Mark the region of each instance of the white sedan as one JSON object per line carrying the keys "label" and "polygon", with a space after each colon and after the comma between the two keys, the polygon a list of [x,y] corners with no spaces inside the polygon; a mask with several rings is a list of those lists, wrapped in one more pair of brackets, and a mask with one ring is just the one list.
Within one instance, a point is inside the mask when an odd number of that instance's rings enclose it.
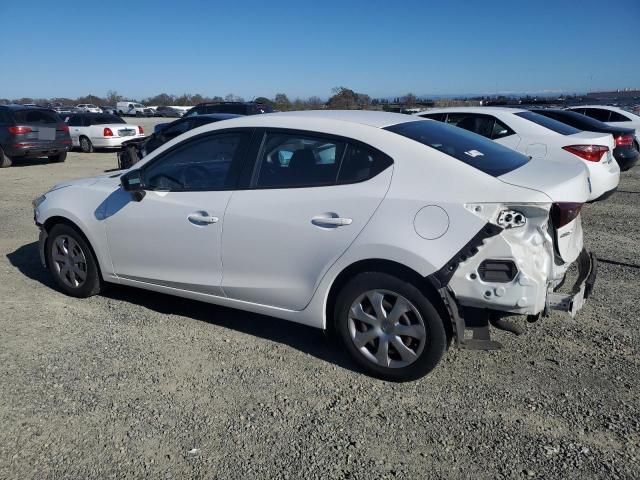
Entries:
{"label": "white sedan", "polygon": [[88,153],[93,152],[95,148],[120,148],[123,142],[135,138],[144,137],[144,130],[142,126],[128,124],[121,118],[115,115],[105,114],[79,113],[64,116],[65,123],[68,125],[73,147],[79,147],[83,152]]}
{"label": "white sedan", "polygon": [[620,171],[618,164],[613,159],[614,140],[611,134],[584,132],[550,118],[522,109],[494,107],[454,107],[452,108],[434,109],[416,114],[421,117],[441,121],[477,133],[524,154],[536,160],[545,159],[562,163],[573,163],[579,160],[589,171],[591,186],[590,202],[604,197],[614,192],[619,183]]}
{"label": "white sedan", "polygon": [[[575,316],[595,282],[594,258],[584,250],[579,209],[589,196],[587,171],[577,163],[554,164],[545,160],[536,161],[462,129],[405,115],[362,111],[321,111],[248,116],[204,125],[169,141],[127,171],[60,183],[34,201],[35,220],[40,229],[40,255],[59,288],[70,296],[85,297],[97,294],[107,281],[264,314],[336,332],[353,359],[371,375],[397,381],[419,378],[437,366],[451,338],[461,347],[492,349],[500,346],[489,338],[489,320],[501,329],[507,326],[496,317],[507,314],[541,315],[556,309]],[[555,291],[571,263],[578,261],[577,285],[569,294]],[[466,318],[475,320],[475,338],[465,336]]]}
{"label": "white sedan", "polygon": [[76,107],[77,110],[82,112],[91,113],[103,113],[103,110],[99,107],[93,104],[78,104]]}
{"label": "white sedan", "polygon": [[640,150],[640,116],[636,114],[618,107],[602,105],[585,105],[581,106],[569,107],[567,109],[580,113],[595,119],[612,126],[636,129],[636,150]]}

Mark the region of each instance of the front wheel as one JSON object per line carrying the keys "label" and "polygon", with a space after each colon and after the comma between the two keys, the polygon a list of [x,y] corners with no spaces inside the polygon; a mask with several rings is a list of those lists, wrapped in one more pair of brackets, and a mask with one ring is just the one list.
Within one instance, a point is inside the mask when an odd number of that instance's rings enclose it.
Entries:
{"label": "front wheel", "polygon": [[78,231],[66,224],[57,224],[50,230],[45,248],[45,252],[47,265],[53,276],[55,282],[62,291],[68,295],[76,297],[84,298],[99,294],[101,287],[101,282],[96,260],[89,246],[82,235]]}
{"label": "front wheel", "polygon": [[415,285],[407,281],[385,273],[375,272],[365,272],[356,276],[347,283],[338,296],[335,308],[335,316],[336,328],[342,342],[353,359],[368,373],[378,378],[393,381],[403,381],[414,380],[427,374],[436,367],[446,350],[447,340],[443,322],[435,307]]}

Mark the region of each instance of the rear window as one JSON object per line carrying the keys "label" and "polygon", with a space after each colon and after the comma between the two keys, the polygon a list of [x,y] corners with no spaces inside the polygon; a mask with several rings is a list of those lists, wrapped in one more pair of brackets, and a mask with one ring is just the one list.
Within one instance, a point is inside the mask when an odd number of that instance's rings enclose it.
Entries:
{"label": "rear window", "polygon": [[89,117],[89,121],[91,125],[115,124],[122,124],[127,123],[123,119],[115,115],[97,115]]}
{"label": "rear window", "polygon": [[[547,111],[543,110],[539,111],[537,109],[534,113],[554,119],[560,122],[584,131],[598,131],[604,127],[609,127],[590,117],[571,111],[555,111],[551,110]],[[595,130],[589,130],[591,129],[597,129]]]}
{"label": "rear window", "polygon": [[416,141],[424,145],[437,150],[479,170],[495,177],[505,174],[520,167],[528,162],[529,158],[477,134],[439,122],[427,121],[417,121],[398,124],[385,128],[385,129]]}
{"label": "rear window", "polygon": [[50,124],[59,123],[62,121],[54,112],[45,110],[14,110],[14,116],[16,123],[33,124]]}
{"label": "rear window", "polygon": [[519,112],[514,114],[518,116],[562,135],[572,135],[580,132],[580,130],[550,118],[540,115],[536,113],[527,111],[528,112]]}

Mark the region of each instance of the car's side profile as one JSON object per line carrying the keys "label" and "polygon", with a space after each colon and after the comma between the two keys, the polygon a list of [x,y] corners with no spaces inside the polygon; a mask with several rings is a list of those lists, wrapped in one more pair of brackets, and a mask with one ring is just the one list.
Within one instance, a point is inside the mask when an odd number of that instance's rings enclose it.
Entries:
{"label": "car's side profile", "polygon": [[79,111],[90,113],[101,113],[103,112],[101,108],[93,104],[78,104],[75,108]]}
{"label": "car's side profile", "polygon": [[[503,314],[541,315],[555,309],[575,314],[582,306],[595,279],[592,258],[583,248],[579,209],[589,196],[587,171],[578,163],[557,165],[552,172],[544,160],[534,165],[528,158],[474,134],[447,125],[400,114],[337,111],[331,112],[297,112],[236,118],[198,127],[159,147],[130,170],[59,184],[34,201],[43,264],[50,270],[57,285],[69,295],[84,297],[98,293],[104,282],[119,283],[269,315],[320,328],[335,330],[356,362],[373,375],[390,380],[406,380],[421,377],[437,365],[451,338],[460,346],[489,349],[497,346],[489,338],[488,322],[472,340],[465,336],[466,320],[491,313],[492,320]],[[567,295],[556,291],[571,263],[579,265],[577,286]]]}
{"label": "car's side profile", "polygon": [[65,122],[68,126],[73,146],[78,147],[85,153],[93,152],[95,148],[119,148],[124,141],[134,138],[140,138],[144,137],[144,129],[140,126],[128,124],[119,116],[107,114],[79,113],[64,116]]}
{"label": "car's side profile", "polygon": [[607,196],[615,191],[619,182],[620,170],[612,155],[615,144],[612,135],[592,132],[584,132],[550,118],[544,117],[528,110],[502,107],[450,107],[452,108],[432,109],[415,115],[440,121],[477,133],[524,154],[535,160],[544,159],[562,163],[580,161],[589,171],[592,191],[589,200],[593,201]]}

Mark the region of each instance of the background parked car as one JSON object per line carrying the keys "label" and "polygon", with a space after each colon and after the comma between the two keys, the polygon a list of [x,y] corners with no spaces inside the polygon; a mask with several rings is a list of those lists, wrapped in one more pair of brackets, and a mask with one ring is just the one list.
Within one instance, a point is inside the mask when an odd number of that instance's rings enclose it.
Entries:
{"label": "background parked car", "polygon": [[186,116],[198,115],[216,113],[229,113],[241,115],[253,115],[273,112],[273,109],[268,105],[252,102],[217,102],[213,103],[201,103],[190,109],[185,115]]}
{"label": "background parked car", "polygon": [[58,106],[60,107],[55,107],[54,110],[57,113],[61,116],[65,114],[76,113],[81,112],[76,107],[72,106]]}
{"label": "background parked car", "polygon": [[640,116],[618,107],[599,105],[585,105],[581,106],[569,107],[568,109],[590,117],[612,126],[635,129],[635,144],[636,150],[640,150]]}
{"label": "background parked car", "polygon": [[584,132],[565,124],[524,109],[497,107],[451,107],[453,108],[434,109],[416,114],[422,117],[441,121],[473,132],[484,136],[535,159],[548,159],[560,162],[571,162],[580,161],[589,170],[592,192],[589,200],[593,201],[615,191],[619,182],[620,169],[613,159],[612,151],[615,145],[611,135],[592,132]]}
{"label": "background parked car", "polygon": [[102,112],[108,114],[113,115],[117,115],[117,110],[115,106],[101,105],[100,107],[102,110]]}
{"label": "background parked car", "polygon": [[126,101],[124,102],[117,102],[116,108],[117,110],[117,114],[121,116],[135,116],[137,117],[154,116],[154,112],[143,105],[139,103],[135,102]]}
{"label": "background parked car", "polygon": [[625,128],[609,125],[572,110],[548,109],[532,109],[531,111],[550,118],[557,120],[580,130],[593,132],[608,133],[613,136],[615,143],[615,147],[612,154],[623,172],[628,170],[636,164],[640,156],[640,152],[636,149],[635,134],[634,129]]}
{"label": "background parked car", "polygon": [[144,132],[143,127],[134,125],[127,124],[123,119],[118,116],[106,114],[97,114],[81,113],[68,116],[65,121],[69,127],[72,143],[74,147],[80,147],[83,152],[89,153],[94,151],[94,148],[119,148],[124,141],[136,137],[144,137]]}
{"label": "background parked car", "polygon": [[205,115],[181,118],[170,123],[156,125],[153,134],[147,137],[134,139],[123,142],[121,151],[118,154],[118,165],[120,169],[128,168],[147,155],[165,143],[190,130],[207,124],[239,117],[239,115],[229,114],[211,114]]}
{"label": "background parked car", "polygon": [[36,107],[27,107],[19,105],[0,106],[0,167],[10,167],[14,160],[21,158],[46,157],[53,162],[64,162],[68,151],[71,147],[71,140],[68,127],[53,110]]}
{"label": "background parked car", "polygon": [[80,111],[90,113],[102,113],[102,110],[97,106],[93,104],[80,104],[75,107]]}
{"label": "background parked car", "polygon": [[181,111],[173,107],[167,106],[158,106],[155,111],[155,115],[162,117],[178,118],[183,115]]}

